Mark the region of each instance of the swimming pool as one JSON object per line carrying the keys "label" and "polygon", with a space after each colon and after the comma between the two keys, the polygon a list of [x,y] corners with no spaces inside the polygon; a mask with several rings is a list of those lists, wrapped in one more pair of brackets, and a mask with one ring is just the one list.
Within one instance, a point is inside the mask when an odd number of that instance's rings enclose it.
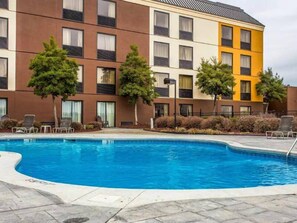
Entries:
{"label": "swimming pool", "polygon": [[144,189],[210,189],[237,188],[292,184],[297,184],[297,160],[292,158],[287,160],[284,156],[259,154],[234,150],[223,144],[205,142],[174,140],[75,140],[51,139],[39,139],[37,140],[7,140],[0,141],[0,151],[16,152],[22,154],[22,161],[16,168],[18,172],[39,179],[63,183],[91,186],[115,188]]}

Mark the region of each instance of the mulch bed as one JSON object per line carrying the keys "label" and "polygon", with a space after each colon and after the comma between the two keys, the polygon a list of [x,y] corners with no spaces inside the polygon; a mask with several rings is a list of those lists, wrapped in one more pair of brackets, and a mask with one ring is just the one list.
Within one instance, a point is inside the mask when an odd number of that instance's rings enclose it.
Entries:
{"label": "mulch bed", "polygon": [[[156,129],[144,128],[145,131],[161,133],[169,134],[167,133],[174,134],[191,135],[205,135],[205,133],[196,133],[196,134],[184,132],[179,132],[175,131],[172,129]],[[244,136],[266,136],[265,133],[259,133],[239,132],[224,132],[220,134],[214,134],[217,135],[227,135]]]}

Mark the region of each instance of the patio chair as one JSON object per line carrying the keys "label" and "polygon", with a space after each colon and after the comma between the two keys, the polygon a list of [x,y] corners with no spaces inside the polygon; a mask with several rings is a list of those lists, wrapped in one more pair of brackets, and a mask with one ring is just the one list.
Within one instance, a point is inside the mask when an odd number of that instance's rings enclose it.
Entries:
{"label": "patio chair", "polygon": [[285,136],[288,137],[292,134],[293,135],[292,129],[293,127],[293,122],[294,116],[282,116],[281,119],[280,124],[278,130],[274,131],[266,131],[266,138],[280,137],[284,138]]}
{"label": "patio chair", "polygon": [[38,128],[35,128],[34,125],[35,119],[35,115],[31,114],[27,114],[24,116],[24,120],[23,123],[21,127],[14,127],[12,128],[12,132],[16,132],[31,133],[38,133]]}
{"label": "patio chair", "polygon": [[59,132],[61,133],[65,131],[65,133],[69,133],[74,132],[74,128],[71,128],[72,119],[70,118],[62,118],[60,123],[60,127],[57,127],[53,128],[53,132],[55,133],[59,133]]}

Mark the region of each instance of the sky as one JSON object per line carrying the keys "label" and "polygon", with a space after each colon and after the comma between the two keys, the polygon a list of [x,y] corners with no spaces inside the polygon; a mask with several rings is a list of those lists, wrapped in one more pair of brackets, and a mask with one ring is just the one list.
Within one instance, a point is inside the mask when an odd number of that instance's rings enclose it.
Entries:
{"label": "sky", "polygon": [[277,73],[284,78],[284,83],[293,86],[297,86],[297,0],[216,0],[226,4],[230,4],[241,8],[250,15],[265,25],[264,40],[264,70],[268,67],[272,67],[274,73]]}

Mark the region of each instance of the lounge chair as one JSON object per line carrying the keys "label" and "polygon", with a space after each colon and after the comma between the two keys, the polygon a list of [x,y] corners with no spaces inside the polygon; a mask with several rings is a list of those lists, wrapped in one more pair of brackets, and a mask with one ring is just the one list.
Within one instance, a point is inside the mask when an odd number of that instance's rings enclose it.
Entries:
{"label": "lounge chair", "polygon": [[14,127],[12,128],[12,132],[33,133],[38,133],[38,128],[36,128],[34,127],[35,115],[31,114],[27,114],[24,116],[24,120],[23,123],[21,127]]}
{"label": "lounge chair", "polygon": [[274,131],[266,131],[266,138],[280,137],[285,138],[283,137],[288,137],[292,134],[293,122],[294,116],[282,116],[281,119],[280,124],[278,130]]}
{"label": "lounge chair", "polygon": [[73,130],[75,129],[71,128],[72,119],[70,118],[62,118],[60,123],[60,127],[57,127],[53,128],[53,132],[55,133],[59,133],[59,132],[61,133],[65,131],[66,133],[70,133],[75,131]]}

